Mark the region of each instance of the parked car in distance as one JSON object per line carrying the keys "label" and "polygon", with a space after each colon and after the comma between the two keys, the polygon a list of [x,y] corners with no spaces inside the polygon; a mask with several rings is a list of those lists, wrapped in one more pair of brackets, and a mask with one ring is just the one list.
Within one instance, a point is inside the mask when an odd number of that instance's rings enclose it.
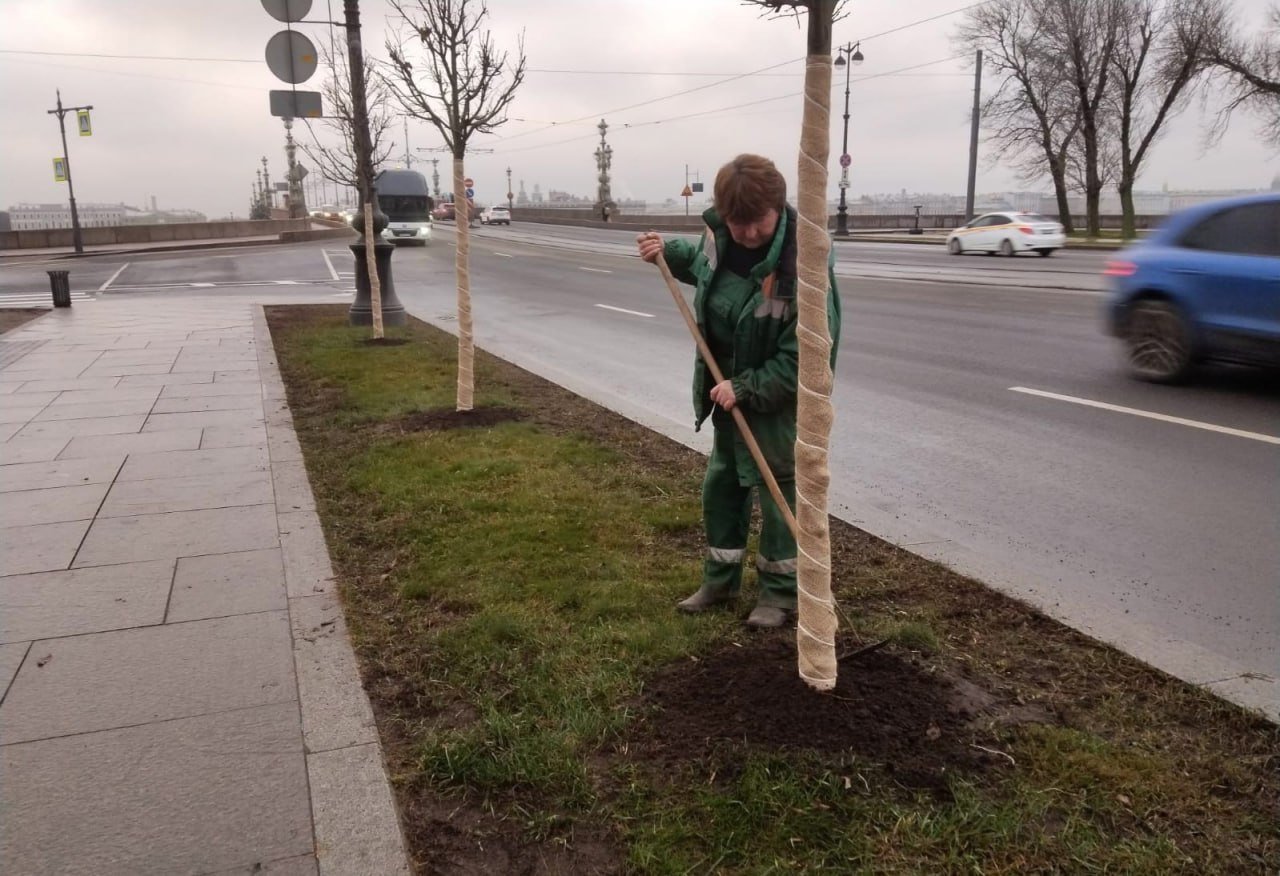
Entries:
{"label": "parked car in distance", "polygon": [[432,217],[437,220],[448,221],[455,221],[455,208],[453,203],[449,202],[443,202],[436,206],[432,213]]}
{"label": "parked car in distance", "polygon": [[481,213],[480,218],[481,223],[485,225],[495,225],[500,224],[509,226],[511,223],[511,216],[508,208],[501,206],[493,206],[485,208]]}
{"label": "parked car in distance", "polygon": [[1269,193],[1201,204],[1173,215],[1141,243],[1118,253],[1104,268],[1112,289],[1107,308],[1108,329],[1122,341],[1130,373],[1143,380],[1170,383],[1186,379],[1199,362],[1211,360],[1280,367],[1280,194]]}
{"label": "parked car in distance", "polygon": [[986,252],[989,256],[998,252],[1006,256],[1014,256],[1020,252],[1033,251],[1044,257],[1050,256],[1054,250],[1062,248],[1066,241],[1064,228],[1057,220],[1034,213],[1011,211],[985,214],[954,230],[947,237],[947,249],[953,255],[961,255],[967,252]]}
{"label": "parked car in distance", "polygon": [[342,221],[341,210],[337,205],[328,204],[320,206],[317,211],[312,212],[311,216],[331,220]]}

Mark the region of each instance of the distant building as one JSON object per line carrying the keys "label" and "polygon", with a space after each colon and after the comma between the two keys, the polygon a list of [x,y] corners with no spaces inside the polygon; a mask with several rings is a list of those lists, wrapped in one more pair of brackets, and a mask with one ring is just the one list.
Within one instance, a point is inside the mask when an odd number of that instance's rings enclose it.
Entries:
{"label": "distant building", "polygon": [[[122,204],[78,204],[78,217],[82,228],[146,224],[160,224],[207,221],[205,214],[191,210],[143,210]],[[9,208],[9,222],[12,230],[18,231],[56,229],[67,229],[72,227],[69,205],[55,204],[20,204]]]}
{"label": "distant building", "polygon": [[11,228],[10,215],[8,211],[0,211],[0,233],[12,230]]}

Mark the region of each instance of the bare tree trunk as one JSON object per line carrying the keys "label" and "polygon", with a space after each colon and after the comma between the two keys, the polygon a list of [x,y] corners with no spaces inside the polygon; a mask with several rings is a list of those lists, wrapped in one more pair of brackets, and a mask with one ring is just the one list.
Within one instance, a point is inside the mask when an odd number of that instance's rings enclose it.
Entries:
{"label": "bare tree trunk", "polygon": [[828,234],[826,200],[832,64],[831,34],[835,0],[812,0],[808,9],[808,51],[799,163],[798,222],[798,318],[799,362],[796,459],[798,542],[798,610],[797,639],[799,674],[815,691],[834,689],[838,675],[835,650],[836,616],[832,597],[828,505],[829,472],[828,463],[829,437],[833,421],[831,353],[832,349],[827,306],[829,294],[828,259],[832,242]]}
{"label": "bare tree trunk", "polygon": [[454,193],[456,237],[456,256],[458,339],[457,397],[456,410],[461,411],[471,411],[474,404],[474,348],[469,273],[469,237],[470,205],[466,196],[464,166],[463,158],[455,157],[453,161],[453,189]]}
{"label": "bare tree trunk", "polygon": [[373,338],[378,339],[384,338],[385,333],[383,324],[380,279],[377,272],[374,227],[372,206],[366,198],[363,210],[363,223],[364,227],[366,268],[369,276]]}
{"label": "bare tree trunk", "polygon": [[1068,197],[1065,169],[1062,162],[1054,162],[1050,167],[1060,222],[1063,226],[1065,232],[1069,234],[1074,231],[1074,223],[1070,208]]}
{"label": "bare tree trunk", "polygon": [[1136,224],[1133,191],[1135,180],[1126,176],[1122,176],[1117,187],[1121,204],[1122,216],[1122,238],[1129,239],[1136,237]]}

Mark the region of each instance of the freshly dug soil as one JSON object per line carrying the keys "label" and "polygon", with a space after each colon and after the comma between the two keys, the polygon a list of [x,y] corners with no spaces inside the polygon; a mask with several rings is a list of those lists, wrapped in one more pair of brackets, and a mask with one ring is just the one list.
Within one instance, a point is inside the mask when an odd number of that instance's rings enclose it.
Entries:
{"label": "freshly dug soil", "polygon": [[525,418],[524,412],[514,408],[498,406],[476,408],[470,411],[458,411],[452,408],[442,408],[423,411],[416,411],[401,418],[392,424],[392,430],[403,432],[438,431],[467,428],[486,428],[506,422],[518,421]]}
{"label": "freshly dug soil", "polygon": [[971,701],[944,676],[929,672],[913,660],[887,649],[870,652],[841,664],[836,689],[825,693],[814,692],[797,675],[794,633],[789,631],[732,645],[706,657],[668,668],[648,684],[641,701],[654,709],[647,724],[648,735],[628,745],[632,757],[644,760],[703,762],[724,746],[742,746],[760,751],[807,750],[826,755],[851,755],[879,764],[905,786],[940,790],[947,770],[975,770],[984,766],[977,750],[970,747],[968,721],[973,715]]}

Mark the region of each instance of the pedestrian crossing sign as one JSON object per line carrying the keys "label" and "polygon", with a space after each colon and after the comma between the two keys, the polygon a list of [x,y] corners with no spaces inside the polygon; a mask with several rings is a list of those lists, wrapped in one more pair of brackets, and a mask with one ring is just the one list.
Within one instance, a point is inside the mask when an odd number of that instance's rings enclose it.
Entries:
{"label": "pedestrian crossing sign", "polygon": [[55,181],[60,182],[66,181],[66,165],[65,158],[56,156],[53,160],[54,175]]}
{"label": "pedestrian crossing sign", "polygon": [[77,113],[77,118],[79,133],[82,137],[92,135],[90,116],[89,110],[79,110]]}

